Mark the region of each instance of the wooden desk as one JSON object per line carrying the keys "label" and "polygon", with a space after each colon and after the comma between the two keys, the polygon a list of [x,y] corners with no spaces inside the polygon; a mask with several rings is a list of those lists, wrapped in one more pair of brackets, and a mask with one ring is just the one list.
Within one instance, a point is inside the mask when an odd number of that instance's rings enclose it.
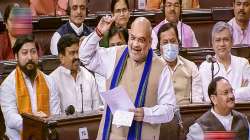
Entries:
{"label": "wooden desk", "polygon": [[26,140],[75,140],[79,140],[79,128],[87,128],[88,134],[88,136],[90,140],[94,140],[96,137],[99,126],[99,123],[101,119],[101,114],[99,114],[95,112],[90,112],[88,113],[83,113],[85,114],[78,113],[69,116],[63,115],[58,115],[52,116],[48,118],[40,118],[32,115],[26,114],[22,114],[23,120],[23,139]]}
{"label": "wooden desk", "polygon": [[[55,117],[51,117],[48,119],[43,119],[35,117],[30,115],[25,114],[23,115],[24,121],[24,139],[31,138],[36,138],[36,140],[43,140],[46,138],[49,140],[55,139],[60,140],[69,140],[67,139],[75,140],[80,139],[76,136],[78,136],[78,129],[82,127],[87,127],[89,134],[89,139],[95,139],[97,135],[98,130],[98,126],[102,115],[87,116],[83,116],[79,115],[80,116],[64,117],[66,116],[61,117],[59,116]],[[184,139],[188,131],[189,126],[193,124],[198,117],[199,117],[209,109],[212,107],[208,104],[192,104],[188,105],[184,105],[180,106],[180,110],[182,121],[183,129],[180,129],[178,122],[179,122],[176,116],[170,123],[162,124],[161,129],[160,136],[160,140],[176,140],[180,139],[180,140]],[[236,105],[235,109],[247,115],[248,119],[250,118],[250,103],[240,103]]]}

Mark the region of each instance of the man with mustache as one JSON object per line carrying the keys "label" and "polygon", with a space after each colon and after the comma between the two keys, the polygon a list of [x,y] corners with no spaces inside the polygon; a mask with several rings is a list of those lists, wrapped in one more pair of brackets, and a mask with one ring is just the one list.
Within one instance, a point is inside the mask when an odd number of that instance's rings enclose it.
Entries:
{"label": "man with mustache", "polygon": [[79,39],[73,34],[64,34],[60,39],[58,43],[59,58],[61,62],[61,66],[60,66],[49,75],[56,81],[57,90],[59,90],[59,94],[61,103],[61,108],[63,112],[69,105],[73,105],[77,112],[97,110],[102,104],[100,99],[95,80],[92,74],[84,67],[80,66],[80,62],[78,53],[79,45]]}
{"label": "man with mustache", "polygon": [[42,117],[61,113],[60,112],[60,103],[57,90],[56,90],[54,81],[38,69],[38,51],[32,36],[26,35],[27,36],[18,37],[13,48],[13,52],[17,61],[17,65],[15,70],[9,74],[7,78],[4,81],[1,86],[0,98],[1,108],[4,116],[6,128],[6,135],[12,140],[20,140],[23,126],[23,120],[20,114],[24,113],[28,113]]}
{"label": "man with mustache", "polygon": [[151,45],[151,33],[152,29],[150,21],[143,17],[136,18],[134,22],[131,25],[131,29],[129,35],[128,45],[118,46],[107,48],[100,48],[98,43],[103,36],[103,33],[110,29],[111,24],[115,21],[115,17],[103,17],[96,27],[95,32],[91,33],[82,43],[79,50],[80,58],[84,65],[89,69],[105,77],[106,78],[107,88],[112,89],[118,86],[122,86],[126,90],[128,95],[134,104],[136,108],[127,111],[134,112],[134,116],[132,126],[130,127],[112,125],[112,113],[107,105],[106,105],[102,120],[100,124],[97,138],[98,140],[102,139],[121,140],[128,139],[139,140],[152,139],[159,140],[160,124],[171,121],[174,115],[174,109],[176,104],[176,100],[169,70],[161,59],[152,52]]}
{"label": "man with mustache", "polygon": [[246,116],[237,111],[233,109],[235,105],[234,91],[230,84],[230,83],[226,78],[219,76],[215,78],[214,78],[209,85],[208,88],[209,99],[211,100],[212,108],[205,113],[199,118],[196,121],[189,129],[189,133],[187,135],[187,140],[204,140],[204,137],[206,137],[206,133],[216,131],[232,131],[236,133],[236,135],[233,139],[248,140],[250,139],[249,134],[249,123]]}
{"label": "man with mustache", "polygon": [[186,47],[184,48],[191,47],[197,47],[199,46],[194,33],[190,26],[185,24],[180,21],[181,7],[181,0],[163,0],[163,11],[165,15],[165,19],[156,26],[153,29],[152,35],[153,39],[152,45],[153,44],[152,48],[155,49],[158,42],[157,35],[159,28],[166,23],[169,22],[176,25],[177,27],[179,38],[179,39],[181,43],[181,47]]}
{"label": "man with mustache", "polygon": [[228,22],[233,28],[233,41],[234,45],[241,44],[246,44],[250,45],[250,9],[250,0],[234,0],[233,6],[234,8],[234,13],[235,17]]}
{"label": "man with mustache", "polygon": [[[233,32],[232,27],[227,23],[223,22],[219,22],[214,25],[214,26],[212,30],[212,43],[213,49],[215,53],[216,62],[214,65],[214,69],[213,71],[215,75],[213,76],[222,76],[228,79],[232,86],[235,91],[234,96],[235,94],[236,101],[249,101],[250,99],[250,68],[248,60],[244,58],[235,56],[231,54],[231,49],[233,45]],[[211,66],[212,66],[210,62],[204,61],[200,66],[199,71],[201,75],[203,92],[205,99],[206,102],[209,102],[209,99],[207,89],[208,85],[212,78]]]}
{"label": "man with mustache", "polygon": [[87,9],[86,0],[69,0],[68,3],[68,7],[67,11],[69,15],[69,21],[60,27],[54,34],[51,39],[51,43],[50,48],[52,54],[54,55],[58,55],[57,44],[62,35],[69,33],[75,34],[76,36],[80,38],[89,35],[92,31],[92,29],[91,29],[83,23],[86,16]]}

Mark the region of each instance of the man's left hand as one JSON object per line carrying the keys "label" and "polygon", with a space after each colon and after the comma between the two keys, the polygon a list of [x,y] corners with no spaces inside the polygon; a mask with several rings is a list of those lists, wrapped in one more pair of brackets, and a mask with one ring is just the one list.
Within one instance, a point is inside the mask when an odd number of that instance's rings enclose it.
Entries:
{"label": "man's left hand", "polygon": [[130,109],[131,112],[134,112],[134,119],[135,121],[139,121],[139,122],[143,121],[144,115],[144,109],[142,108],[138,108],[134,109]]}

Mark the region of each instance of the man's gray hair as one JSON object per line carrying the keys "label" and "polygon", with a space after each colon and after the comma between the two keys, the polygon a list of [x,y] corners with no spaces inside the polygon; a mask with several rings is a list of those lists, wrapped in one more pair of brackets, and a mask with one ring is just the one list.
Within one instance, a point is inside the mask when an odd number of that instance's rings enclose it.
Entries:
{"label": "man's gray hair", "polygon": [[226,29],[230,32],[231,38],[233,42],[233,28],[231,27],[232,26],[227,23],[222,21],[220,21],[218,22],[213,26],[212,33],[212,42],[214,38],[214,34],[217,33],[221,32]]}

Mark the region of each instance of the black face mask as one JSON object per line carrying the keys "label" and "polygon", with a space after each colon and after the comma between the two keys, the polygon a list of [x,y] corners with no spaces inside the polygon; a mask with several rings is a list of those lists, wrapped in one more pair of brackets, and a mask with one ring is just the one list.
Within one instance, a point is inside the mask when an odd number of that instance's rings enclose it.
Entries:
{"label": "black face mask", "polygon": [[[21,63],[18,63],[18,64],[20,68],[25,74],[27,76],[31,79],[34,79],[37,73],[37,69],[38,65],[31,60],[29,61],[24,65],[23,66],[19,64]],[[34,67],[32,69],[28,69],[28,65],[32,65]]]}

